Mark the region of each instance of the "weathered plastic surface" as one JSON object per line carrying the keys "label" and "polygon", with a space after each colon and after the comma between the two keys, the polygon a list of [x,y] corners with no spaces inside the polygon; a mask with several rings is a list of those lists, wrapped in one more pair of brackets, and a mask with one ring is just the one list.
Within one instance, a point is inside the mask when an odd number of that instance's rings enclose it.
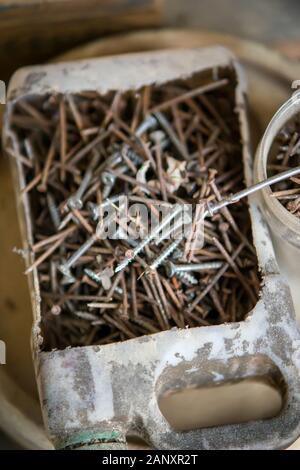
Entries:
{"label": "weathered plastic surface", "polygon": [[[38,383],[45,422],[50,436],[56,446],[78,444],[82,432],[89,434],[91,440],[100,434],[113,445],[124,442],[126,434],[137,433],[146,438],[151,445],[160,449],[190,449],[285,448],[300,435],[300,374],[300,336],[296,323],[289,289],[279,273],[267,227],[259,208],[257,196],[253,195],[249,200],[254,240],[264,283],[258,303],[244,322],[181,330],[172,330],[111,345],[82,347],[50,352],[40,352],[39,320],[40,316],[38,279],[36,270],[29,277],[34,317],[32,341]],[[241,125],[245,179],[248,186],[252,181],[252,160],[244,97],[246,89],[243,73],[231,53],[222,48],[210,48],[200,50],[168,51],[118,56],[73,63],[27,68],[18,72],[11,81],[4,132],[4,145],[9,146],[9,118],[15,100],[26,94],[61,93],[75,93],[82,90],[96,90],[103,94],[112,89],[123,90],[138,88],[144,85],[188,77],[197,72],[216,67],[234,67],[237,75],[236,103]],[[159,394],[173,386],[219,385],[226,382],[259,376],[269,363],[271,375],[275,381],[279,370],[287,391],[283,408],[279,416],[268,420],[208,428],[185,432],[175,432],[160,412],[157,401]],[[19,212],[25,247],[32,243],[31,224],[27,197],[21,199],[19,194],[24,182],[22,167],[14,160],[13,167]],[[106,439],[111,432],[111,441]],[[27,264],[32,262],[29,256]]]}

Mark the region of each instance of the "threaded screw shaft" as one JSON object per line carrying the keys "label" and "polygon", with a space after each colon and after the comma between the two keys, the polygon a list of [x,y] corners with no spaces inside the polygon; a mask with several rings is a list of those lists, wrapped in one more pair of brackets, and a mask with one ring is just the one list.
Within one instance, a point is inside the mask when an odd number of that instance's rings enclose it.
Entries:
{"label": "threaded screw shaft", "polygon": [[93,271],[87,268],[85,270],[84,268],[84,273],[92,280],[98,284],[102,283],[101,282],[100,276],[98,275]]}
{"label": "threaded screw shaft", "polygon": [[178,238],[170,242],[167,246],[160,254],[151,264],[149,268],[150,270],[154,270],[158,268],[172,253],[182,241],[182,238]]}

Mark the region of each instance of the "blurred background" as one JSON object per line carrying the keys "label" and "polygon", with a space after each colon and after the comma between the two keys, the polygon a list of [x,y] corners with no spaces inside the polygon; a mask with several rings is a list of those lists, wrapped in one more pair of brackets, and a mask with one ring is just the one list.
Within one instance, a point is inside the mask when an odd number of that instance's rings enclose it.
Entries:
{"label": "blurred background", "polygon": [[[48,61],[72,48],[80,46],[88,41],[104,38],[113,38],[115,34],[144,30],[167,28],[193,29],[199,31],[209,31],[227,34],[261,43],[280,51],[293,60],[300,60],[300,34],[299,30],[300,10],[300,1],[294,0],[226,0],[128,0],[0,0],[0,44],[1,48],[0,79],[8,81],[14,70],[24,65]],[[10,332],[1,321],[0,326],[0,338],[8,343],[8,363],[14,366],[0,366],[1,371],[7,373],[12,380],[18,380],[21,376],[25,391],[31,394],[34,375],[31,366],[20,368],[20,362],[24,357],[24,351],[13,351],[9,350]],[[30,336],[30,316],[24,322],[16,317],[15,330],[20,333],[26,345],[26,364],[30,364],[29,340]],[[3,274],[0,266],[0,315],[8,310],[5,284]],[[0,431],[0,449],[21,448]],[[19,360],[19,367],[15,366]]]}
{"label": "blurred background", "polygon": [[0,67],[2,79],[9,76],[13,69],[21,65],[41,62],[50,59],[55,55],[89,40],[121,32],[154,27],[158,28],[165,27],[194,28],[225,33],[273,45],[295,56],[300,56],[298,49],[299,33],[298,23],[300,15],[300,3],[296,0],[254,0],[250,2],[245,0],[165,0],[0,0],[0,17],[1,33],[0,37],[2,56]]}

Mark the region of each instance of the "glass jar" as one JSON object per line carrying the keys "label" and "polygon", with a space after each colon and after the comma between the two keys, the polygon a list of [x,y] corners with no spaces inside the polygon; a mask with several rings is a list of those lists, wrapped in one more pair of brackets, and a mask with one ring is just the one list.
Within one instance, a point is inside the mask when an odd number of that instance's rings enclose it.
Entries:
{"label": "glass jar", "polygon": [[[255,181],[261,181],[267,177],[267,164],[273,142],[280,131],[292,118],[300,112],[300,92],[293,94],[293,95],[275,114],[269,124],[258,147],[256,154],[255,167]],[[300,219],[289,212],[276,198],[271,196],[272,190],[269,186],[261,191],[262,200],[265,213],[268,223],[272,228],[276,235],[280,236],[283,240],[300,250]]]}

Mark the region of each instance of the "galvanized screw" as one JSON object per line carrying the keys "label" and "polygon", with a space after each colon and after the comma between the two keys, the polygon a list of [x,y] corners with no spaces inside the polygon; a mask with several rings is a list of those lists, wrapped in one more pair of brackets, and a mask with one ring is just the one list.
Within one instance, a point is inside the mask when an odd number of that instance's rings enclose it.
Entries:
{"label": "galvanized screw", "polygon": [[108,207],[117,202],[124,195],[120,194],[107,199],[100,204],[96,204],[89,201],[87,205],[92,215],[92,219],[95,221],[99,219],[102,211],[106,209]]}
{"label": "galvanized screw", "polygon": [[176,277],[180,279],[188,284],[194,285],[198,284],[198,280],[192,275],[188,272],[182,272],[184,271],[176,273]]}
{"label": "galvanized screw", "polygon": [[[131,148],[126,144],[124,144],[123,148],[122,146],[122,151],[125,151],[127,156],[134,164],[139,165],[137,164],[142,164],[144,160],[143,160],[141,156],[139,155]],[[122,152],[121,153],[122,155]]]}
{"label": "galvanized screw", "polygon": [[82,198],[82,197],[84,193],[87,189],[89,185],[92,178],[92,170],[90,167],[86,172],[83,178],[79,187],[74,195],[68,198],[67,203],[68,208],[72,210],[73,209],[81,209],[83,205]]}
{"label": "galvanized screw", "polygon": [[165,133],[161,130],[154,130],[150,135],[151,140],[153,141],[155,145],[160,147],[160,149],[163,141],[164,141],[165,137]]}
{"label": "galvanized screw", "polygon": [[104,268],[106,269],[99,274],[97,274],[93,271],[89,269],[84,269],[85,274],[91,279],[98,284],[101,284],[104,288],[106,290],[110,289],[111,285],[111,283],[110,279],[113,274],[113,270],[109,268]]}
{"label": "galvanized screw", "polygon": [[105,160],[105,165],[106,167],[109,163],[111,168],[115,168],[115,166],[123,161],[123,158],[122,153],[125,152],[128,158],[131,159],[134,164],[141,164],[143,161],[142,157],[139,155],[131,148],[126,144],[125,144],[120,147],[122,148],[117,150]]}
{"label": "galvanized screw", "polygon": [[72,275],[70,269],[79,258],[92,246],[101,235],[101,234],[108,224],[109,225],[115,217],[115,214],[112,214],[105,222],[101,229],[96,231],[96,233],[89,237],[81,247],[75,252],[73,254],[66,262],[61,264],[58,268],[64,276],[63,283],[71,283],[75,282],[75,278]]}
{"label": "galvanized screw", "polygon": [[180,220],[176,222],[178,223],[173,224],[175,225],[171,227],[166,231],[162,231],[161,235],[155,240],[155,245],[157,246],[164,240],[168,238],[172,233],[177,231],[181,226],[182,228],[182,221]]}
{"label": "galvanized screw", "polygon": [[94,322],[99,320],[99,317],[95,315],[88,312],[75,310],[74,313],[78,318],[81,318],[88,321]]}
{"label": "galvanized screw", "polygon": [[102,192],[103,198],[107,198],[109,195],[112,189],[115,182],[116,177],[113,175],[108,171],[103,171],[101,176],[101,180],[104,186]]}
{"label": "galvanized screw", "polygon": [[92,236],[88,238],[84,244],[76,251],[73,254],[66,262],[61,264],[58,268],[60,271],[65,277],[63,282],[66,283],[71,283],[75,282],[75,278],[72,275],[70,269],[80,257],[86,253],[90,247],[94,244],[97,238],[95,234],[92,235]]}
{"label": "galvanized screw", "polygon": [[58,229],[60,225],[61,221],[59,211],[55,202],[54,198],[50,192],[48,192],[46,198],[47,196],[47,204],[48,206],[51,219],[55,228]]}
{"label": "galvanized screw", "polygon": [[[104,199],[108,197],[114,185],[116,178],[116,176],[111,174],[109,171],[103,171],[101,175],[101,180],[104,185],[102,193]],[[115,168],[117,169],[119,173],[125,173],[128,169],[127,165],[122,165],[122,166]]]}
{"label": "galvanized screw", "polygon": [[119,226],[113,234],[112,233],[111,239],[116,240],[121,239],[125,239],[128,244],[132,247],[134,248],[136,247],[138,243],[133,239],[127,236],[127,234],[125,230],[120,226]]}
{"label": "galvanized screw", "polygon": [[92,280],[98,284],[101,284],[101,280],[100,276],[90,269],[86,268],[85,270],[84,268],[84,273]]}
{"label": "galvanized screw", "polygon": [[173,262],[169,261],[167,261],[164,265],[166,273],[169,278],[173,277],[178,271],[176,270],[176,266]]}
{"label": "galvanized screw", "polygon": [[153,141],[154,145],[154,147],[158,145],[160,146],[161,150],[165,150],[169,145],[170,144],[170,140],[162,130],[155,130],[157,131],[153,131],[149,136],[152,141]]}
{"label": "galvanized screw", "polygon": [[157,127],[158,123],[157,119],[152,115],[149,115],[139,126],[136,130],[135,133],[136,136],[139,137],[148,130],[153,128]]}
{"label": "galvanized screw", "polygon": [[58,225],[58,230],[62,230],[71,220],[77,225],[79,225],[79,221],[78,220],[71,211],[63,218],[65,219],[61,220],[59,227]]}
{"label": "galvanized screw", "polygon": [[183,253],[182,250],[183,249],[177,248],[176,248],[173,253],[172,255],[172,259],[174,260],[178,260],[178,259],[182,258]]}
{"label": "galvanized screw", "polygon": [[175,249],[176,249],[183,239],[184,238],[179,238],[174,240],[170,242],[167,246],[151,264],[149,267],[150,272],[158,268],[165,260],[165,259],[169,257]]}
{"label": "galvanized screw", "polygon": [[[121,287],[117,286],[116,286],[114,290],[114,292],[115,292],[120,295],[123,295],[123,289]],[[128,296],[130,299],[130,294]]]}
{"label": "galvanized screw", "polygon": [[188,152],[178,138],[173,130],[171,125],[165,116],[165,115],[160,112],[154,112],[152,116],[154,117],[166,133],[167,133],[170,140],[185,160],[188,160],[189,158]]}

